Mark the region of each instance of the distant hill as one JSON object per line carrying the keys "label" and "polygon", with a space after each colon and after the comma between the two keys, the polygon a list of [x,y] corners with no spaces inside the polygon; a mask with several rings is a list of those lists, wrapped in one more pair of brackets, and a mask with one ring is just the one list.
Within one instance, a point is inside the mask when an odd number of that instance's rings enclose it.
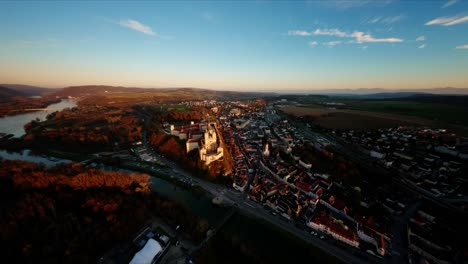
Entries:
{"label": "distant hill", "polygon": [[393,99],[404,98],[422,95],[432,95],[430,94],[425,93],[407,92],[386,92],[384,93],[377,93],[371,94],[357,95],[353,94],[337,95],[338,96],[347,97],[351,97],[361,99]]}
{"label": "distant hill", "polygon": [[405,101],[409,101],[422,103],[439,104],[444,104],[453,106],[468,107],[468,95],[447,95],[427,94],[418,94],[420,95],[415,95],[407,97],[401,98],[396,99],[396,100]]}
{"label": "distant hill", "polygon": [[24,94],[20,92],[14,90],[1,86],[0,87],[0,102],[5,102],[10,100],[14,97],[19,96],[24,96]]}
{"label": "distant hill", "polygon": [[443,88],[416,89],[390,89],[372,88],[350,89],[332,89],[314,90],[301,92],[304,94],[321,95],[328,95],[350,97],[359,97],[380,99],[389,98],[399,98],[412,96],[417,95],[425,94],[448,95],[468,95],[468,88],[460,88],[447,87]]}
{"label": "distant hill", "polygon": [[114,86],[94,85],[87,85],[83,86],[72,86],[57,90],[53,92],[53,95],[63,97],[71,96],[74,97],[78,97],[94,95],[104,95],[108,93],[141,93],[146,90],[143,88],[130,88]]}
{"label": "distant hill", "polygon": [[45,93],[49,93],[54,91],[54,89],[40,87],[27,85],[15,84],[0,84],[1,87],[5,87],[15,91],[19,92],[24,96],[36,96],[41,95]]}
{"label": "distant hill", "polygon": [[140,93],[144,96],[156,96],[171,97],[179,99],[214,99],[231,98],[229,99],[238,98],[250,98],[261,97],[266,95],[270,95],[273,93],[252,93],[246,92],[224,91],[219,91],[206,89],[192,88],[144,88],[126,87],[116,86],[94,85],[87,85],[83,86],[72,86],[57,90],[50,95],[64,97],[75,97],[112,95],[127,94],[132,93],[136,94]]}
{"label": "distant hill", "polygon": [[443,88],[438,88],[426,89],[418,90],[418,92],[433,94],[444,95],[468,95],[468,88],[460,88],[447,87]]}

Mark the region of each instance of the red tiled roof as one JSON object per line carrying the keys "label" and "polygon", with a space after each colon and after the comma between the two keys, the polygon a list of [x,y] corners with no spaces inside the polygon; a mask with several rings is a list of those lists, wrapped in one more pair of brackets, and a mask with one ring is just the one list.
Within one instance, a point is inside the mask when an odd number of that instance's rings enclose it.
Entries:
{"label": "red tiled roof", "polygon": [[298,181],[299,182],[295,182],[295,185],[301,189],[307,192],[310,192],[312,190],[312,186],[304,182]]}

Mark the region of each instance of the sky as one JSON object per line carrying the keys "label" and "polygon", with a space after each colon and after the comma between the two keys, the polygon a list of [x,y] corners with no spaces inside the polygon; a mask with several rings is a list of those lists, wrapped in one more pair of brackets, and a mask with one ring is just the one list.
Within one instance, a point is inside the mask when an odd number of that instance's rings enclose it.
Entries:
{"label": "sky", "polygon": [[191,1],[104,1],[100,2],[82,1],[0,1],[0,83],[15,83],[51,87],[95,84],[137,87],[193,87],[224,90],[255,91],[306,91],[319,89],[368,88],[407,89],[450,87],[468,88],[468,0],[408,1],[403,0],[273,1]]}

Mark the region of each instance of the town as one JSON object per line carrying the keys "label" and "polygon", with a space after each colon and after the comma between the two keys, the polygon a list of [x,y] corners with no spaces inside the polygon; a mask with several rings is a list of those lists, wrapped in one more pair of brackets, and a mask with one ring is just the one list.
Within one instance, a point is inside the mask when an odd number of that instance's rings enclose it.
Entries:
{"label": "town", "polygon": [[0,59],[0,255],[10,263],[189,264],[269,264],[273,263],[430,264],[468,263],[468,1],[454,0],[420,1],[377,0],[215,1],[84,1],[5,1],[0,1]]}
{"label": "town", "polygon": [[[195,150],[199,152],[199,157],[208,167],[211,162],[223,159],[223,150],[229,151],[234,162],[232,170],[232,188],[248,201],[244,204],[258,204],[259,208],[280,221],[327,243],[332,247],[354,249],[354,254],[375,262],[400,261],[417,261],[422,258],[439,263],[450,263],[453,259],[453,247],[432,240],[430,233],[443,233],[440,227],[434,226],[436,219],[445,218],[416,198],[427,195],[429,200],[464,211],[464,207],[457,205],[457,201],[463,202],[463,191],[460,187],[463,180],[460,170],[464,167],[467,147],[466,140],[442,129],[435,130],[427,128],[403,127],[380,129],[373,132],[352,131],[334,131],[328,135],[312,132],[310,124],[300,125],[298,120],[289,118],[281,112],[282,99],[268,103],[263,100],[241,101],[205,101],[182,102],[181,105],[201,107],[211,110],[211,122],[203,120],[199,123],[164,124],[161,129],[185,142],[187,153]],[[383,187],[377,192],[365,191],[370,185],[364,186],[357,180],[363,176],[352,163],[335,151],[334,144],[348,145],[368,158],[369,163],[398,175],[394,181],[412,185],[411,190],[400,191]],[[237,198],[217,192],[218,202],[238,206]]]}

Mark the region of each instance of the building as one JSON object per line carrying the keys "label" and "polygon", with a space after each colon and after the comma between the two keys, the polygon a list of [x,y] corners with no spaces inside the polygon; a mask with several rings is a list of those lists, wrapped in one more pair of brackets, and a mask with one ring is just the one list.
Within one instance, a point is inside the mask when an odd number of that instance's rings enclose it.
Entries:
{"label": "building", "polygon": [[210,124],[209,124],[204,134],[204,141],[199,153],[200,155],[200,160],[205,161],[206,165],[207,165],[214,161],[221,159],[223,156],[223,150],[222,146],[218,143],[217,134],[214,123]]}
{"label": "building", "polygon": [[269,157],[270,155],[269,145],[268,142],[265,146],[265,149],[263,153],[265,157]]}
{"label": "building", "polygon": [[129,263],[130,264],[151,264],[156,256],[162,252],[162,248],[160,244],[155,240],[151,238],[140,251],[137,252]]}
{"label": "building", "polygon": [[186,141],[186,147],[187,153],[191,151],[191,150],[198,149],[199,149],[200,145],[200,139],[191,138]]}
{"label": "building", "polygon": [[207,124],[205,123],[200,123],[196,124],[192,121],[190,125],[188,125],[177,127],[173,125],[170,126],[171,135],[178,136],[182,140],[186,140],[186,149],[187,153],[198,148],[200,156],[200,159],[206,163],[207,165],[214,161],[221,159],[223,156],[223,149],[218,138],[217,131],[214,123]]}

